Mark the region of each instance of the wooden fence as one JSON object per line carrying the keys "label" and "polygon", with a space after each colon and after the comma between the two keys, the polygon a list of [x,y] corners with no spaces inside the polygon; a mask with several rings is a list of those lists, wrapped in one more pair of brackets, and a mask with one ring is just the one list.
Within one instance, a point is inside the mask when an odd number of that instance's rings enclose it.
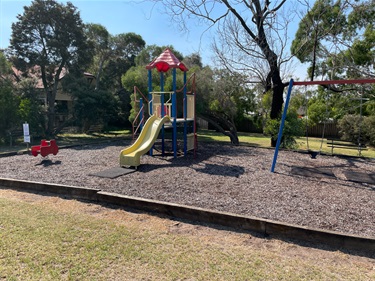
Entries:
{"label": "wooden fence", "polygon": [[308,135],[312,137],[317,137],[321,138],[323,135],[323,130],[324,132],[324,137],[327,138],[339,138],[339,130],[337,126],[337,123],[335,123],[331,122],[333,123],[319,124],[308,128]]}

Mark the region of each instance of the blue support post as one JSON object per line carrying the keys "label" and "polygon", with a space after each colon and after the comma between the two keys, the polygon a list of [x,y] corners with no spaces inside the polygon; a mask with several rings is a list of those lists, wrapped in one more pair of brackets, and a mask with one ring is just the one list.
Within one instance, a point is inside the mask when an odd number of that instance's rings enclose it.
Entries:
{"label": "blue support post", "polygon": [[[150,68],[148,71],[148,91],[149,89],[148,97],[149,101],[148,105],[149,115],[151,116],[153,113],[153,107],[152,92],[152,73]],[[149,151],[149,155],[152,156],[153,154],[153,149],[152,147]]]}
{"label": "blue support post", "polygon": [[[160,76],[161,92],[162,92],[161,95],[160,99],[161,107],[160,109],[161,117],[163,117],[165,116],[164,103],[164,77],[163,72],[160,72]],[[165,137],[164,125],[163,125],[161,130],[162,146],[162,154],[164,157],[165,149],[165,145],[164,141]]]}
{"label": "blue support post", "polygon": [[290,80],[290,81],[286,99],[284,107],[284,109],[281,121],[279,130],[278,137],[274,154],[273,163],[272,162],[271,172],[274,172],[277,160],[279,148],[281,141],[285,121],[289,103],[290,98],[293,85],[293,79]]}
{"label": "blue support post", "polygon": [[176,88],[176,68],[173,68],[172,72],[173,76],[173,85],[172,104],[172,110],[173,126],[172,143],[174,155],[174,158],[177,158],[177,107]]}
{"label": "blue support post", "polygon": [[148,104],[149,108],[149,115],[151,116],[153,113],[152,102],[153,104],[152,97],[152,74],[151,70],[152,69],[148,70],[148,88],[149,94],[148,92],[149,106]]}
{"label": "blue support post", "polygon": [[184,71],[184,83],[183,94],[184,118],[184,156],[186,156],[187,152],[187,130],[188,126],[187,119],[187,82],[187,78],[186,71]]}

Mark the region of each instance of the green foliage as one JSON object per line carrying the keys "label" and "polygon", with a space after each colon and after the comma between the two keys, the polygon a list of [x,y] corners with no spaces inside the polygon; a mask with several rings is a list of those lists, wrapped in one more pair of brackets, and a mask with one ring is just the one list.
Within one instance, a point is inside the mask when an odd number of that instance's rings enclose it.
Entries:
{"label": "green foliage", "polygon": [[327,75],[331,79],[360,78],[374,75],[375,19],[375,1],[356,1],[320,0],[314,2],[314,6],[310,9],[301,21],[295,38],[292,44],[291,51],[302,62],[307,62],[311,63],[309,70],[310,79],[314,79],[319,75],[325,78]]}
{"label": "green foliage", "polygon": [[73,68],[82,69],[90,63],[93,55],[92,48],[84,33],[84,26],[77,8],[69,1],[65,5],[52,0],[34,0],[30,6],[24,6],[24,13],[17,16],[18,21],[12,24],[12,36],[9,49],[12,56],[12,63],[19,69],[26,73],[38,66],[40,70],[40,76],[42,79],[45,92],[48,96],[47,101],[48,119],[47,132],[52,133],[55,123],[55,103],[57,91],[57,87],[53,87],[59,82],[60,76],[64,68],[69,70]]}
{"label": "green foliage", "polygon": [[73,113],[76,121],[80,123],[84,131],[88,129],[90,125],[100,122],[106,123],[112,116],[117,114],[117,104],[113,95],[109,91],[93,89],[84,77],[74,77],[70,75],[63,80],[64,90],[71,94],[73,101]]}
{"label": "green foliage", "polygon": [[111,36],[111,54],[106,62],[103,66],[103,73],[101,82],[103,87],[102,88],[110,89],[114,91],[123,91],[122,87],[121,78],[131,67],[135,66],[135,59],[138,54],[144,49],[145,43],[141,36],[134,33],[122,33],[115,36]]}
{"label": "green foliage", "polygon": [[8,61],[3,53],[3,52],[0,51],[0,79],[5,79],[5,77],[12,73],[11,66],[11,65]]}
{"label": "green foliage", "polygon": [[10,81],[0,79],[0,142],[4,142],[7,136],[7,131],[20,124],[21,129],[21,124],[17,111],[19,103],[19,99],[14,95],[11,83]]}
{"label": "green foliage", "polygon": [[363,130],[365,133],[368,141],[371,146],[375,147],[375,115],[367,117],[366,117],[365,117],[363,121]]}
{"label": "green foliage", "polygon": [[157,57],[168,47],[181,62],[183,59],[183,55],[179,52],[172,46],[170,45],[166,46],[148,45],[139,53],[135,59],[135,62],[136,66],[140,66],[144,67],[150,63],[151,61]]}
{"label": "green foliage", "polygon": [[27,121],[29,125],[31,134],[35,136],[38,135],[45,135],[45,110],[43,106],[42,100],[38,98],[40,98],[41,93],[40,89],[36,89],[37,82],[35,79],[25,78],[18,82],[15,90],[15,94],[20,97],[20,102],[18,114],[23,122]]}
{"label": "green foliage", "polygon": [[342,139],[350,141],[358,144],[359,137],[361,142],[362,143],[366,143],[375,146],[375,116],[364,116],[348,114],[344,116],[340,121],[339,119],[338,125]]}
{"label": "green foliage", "polygon": [[[302,119],[298,118],[298,114],[294,111],[289,111],[286,118],[284,125],[283,134],[281,142],[281,147],[288,148],[295,148],[298,146],[296,141],[296,137],[302,136],[304,133],[304,125]],[[264,130],[264,134],[269,135],[275,142],[277,139],[280,126],[280,120],[270,119],[267,122]]]}
{"label": "green foliage", "polygon": [[32,66],[36,65],[43,66],[63,66],[77,64],[81,66],[86,65],[92,55],[90,46],[83,32],[83,24],[78,10],[69,2],[65,5],[59,3],[53,0],[44,1],[40,0],[35,0],[29,7],[25,6],[23,14],[17,16],[18,21],[12,24],[11,52],[21,60],[15,60],[14,63],[18,63],[17,67],[26,66]]}
{"label": "green foliage", "polygon": [[[131,110],[129,116],[129,121],[132,123],[139,111],[139,105],[136,101],[135,103],[134,90],[135,85],[143,95],[147,98],[148,91],[147,84],[147,79],[148,75],[147,71],[145,67],[137,66],[138,67],[133,67],[128,70],[122,77],[121,82],[122,80],[122,85],[125,91],[132,94],[130,99],[131,105]],[[143,97],[138,93],[136,99],[138,100]]]}
{"label": "green foliage", "polygon": [[297,31],[291,47],[291,52],[303,63],[309,62],[311,65],[310,74],[312,80],[315,76],[315,69],[326,50],[325,42],[326,42],[341,32],[345,23],[346,19],[341,8],[341,1],[323,0],[317,0],[312,8],[311,8],[300,22],[299,27]]}
{"label": "green foliage", "polygon": [[327,112],[326,114],[327,107],[325,102],[323,101],[325,100],[316,100],[315,102],[311,102],[311,103],[308,109],[308,118],[310,125],[313,125],[325,122],[327,119]]}

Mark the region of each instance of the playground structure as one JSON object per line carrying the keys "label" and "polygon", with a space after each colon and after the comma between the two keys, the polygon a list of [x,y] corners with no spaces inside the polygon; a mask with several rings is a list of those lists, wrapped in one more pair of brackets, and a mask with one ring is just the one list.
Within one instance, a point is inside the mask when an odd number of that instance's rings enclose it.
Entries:
{"label": "playground structure", "polygon": [[[375,79],[369,79],[347,80],[335,80],[313,81],[306,81],[298,82],[291,79],[289,83],[286,99],[282,116],[279,129],[277,141],[275,149],[274,156],[271,168],[271,172],[274,172],[276,166],[279,149],[281,142],[284,126],[287,113],[291,94],[293,86],[297,86],[318,85],[323,85],[346,84],[375,84]],[[361,145],[359,142],[359,148]]]}
{"label": "playground structure", "polygon": [[167,115],[162,118],[158,118],[156,115],[152,115],[147,121],[144,126],[139,136],[136,141],[130,146],[121,151],[120,160],[120,166],[131,166],[136,167],[140,165],[140,157],[149,151],[153,145],[162,127],[166,122],[170,122],[170,118]]}
{"label": "playground structure", "polygon": [[[161,142],[161,154],[165,154],[166,129],[171,129],[171,136],[173,157],[177,158],[179,148],[178,145],[178,128],[182,137],[182,145],[181,149],[185,157],[189,151],[193,151],[195,156],[197,145],[195,103],[196,99],[195,84],[195,73],[187,80],[187,74],[188,68],[181,62],[176,57],[168,47],[162,53],[145,67],[148,71],[148,93],[147,98],[135,85],[134,90],[135,103],[139,103],[139,111],[133,123],[133,141],[137,132],[141,131],[139,136],[131,146],[122,150],[120,154],[120,166],[131,166],[136,167],[140,165],[140,156],[148,152],[152,157],[154,144],[159,135]],[[155,67],[160,74],[160,91],[153,91],[152,84],[152,71]],[[164,91],[164,74],[170,70],[172,71],[172,91]],[[177,90],[177,69],[183,71],[183,81],[184,85],[181,89]],[[177,100],[177,95],[182,95],[182,112],[178,112]],[[139,94],[142,98],[136,99]]]}
{"label": "playground structure", "polygon": [[42,141],[41,139],[41,144],[36,146],[32,146],[31,149],[31,154],[36,157],[39,153],[42,157],[45,157],[49,155],[50,154],[56,155],[58,153],[59,149],[54,139],[52,139],[49,141],[48,141],[44,139]]}

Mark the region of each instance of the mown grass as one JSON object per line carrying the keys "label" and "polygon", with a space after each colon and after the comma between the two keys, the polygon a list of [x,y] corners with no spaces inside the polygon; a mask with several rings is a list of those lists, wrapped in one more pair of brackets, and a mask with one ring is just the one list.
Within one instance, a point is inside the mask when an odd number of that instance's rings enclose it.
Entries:
{"label": "mown grass", "polygon": [[[141,220],[131,219],[117,223],[112,219],[87,213],[70,212],[52,206],[0,198],[0,279],[9,280],[292,280],[373,280],[375,273],[369,266],[370,262],[362,262],[357,259],[352,260],[350,256],[336,252],[319,252],[320,258],[297,253],[307,250],[295,245],[296,251],[291,254],[286,243],[279,243],[268,249],[252,243],[250,234],[246,239],[247,243],[232,243],[233,235],[227,231],[217,231],[218,239],[185,233],[172,233],[160,228],[153,228],[146,220],[142,226]],[[163,224],[176,224],[174,222],[163,219]]]}
{"label": "mown grass", "polygon": [[[57,137],[58,145],[61,146],[63,145],[96,143],[102,141],[121,139],[131,139],[131,130],[122,130],[120,131],[110,131],[102,133],[86,134],[59,134]],[[297,142],[297,149],[305,151],[310,150],[318,151],[319,152],[330,155],[331,153],[331,149],[327,144],[327,139],[309,137],[307,146],[307,139],[304,137],[296,138]],[[243,133],[241,132],[238,134],[240,143],[257,147],[271,148],[270,137],[257,133]],[[211,141],[228,143],[230,142],[229,137],[225,136],[222,134],[212,130],[198,130],[198,141]],[[22,141],[18,141],[18,144],[11,147],[8,145],[4,144],[0,146],[0,152],[17,151],[22,151],[26,149],[26,144],[22,144]],[[359,156],[357,149],[334,148],[333,154],[351,156]],[[361,151],[361,156],[371,158],[375,158],[375,148],[369,146],[366,150]],[[39,143],[35,141],[30,145],[36,145]]]}
{"label": "mown grass", "polygon": [[[327,140],[325,137],[324,139],[311,137],[308,138],[308,145],[306,137],[300,137],[296,138],[297,144],[297,149],[305,151],[310,150],[318,151],[319,152],[330,155],[331,153],[331,148],[327,144]],[[270,137],[255,133],[239,133],[239,139],[241,144],[251,145],[256,147],[271,148]],[[229,143],[229,137],[214,131],[200,130],[198,133],[198,141],[213,141],[224,142]],[[334,148],[333,153],[339,155],[354,156],[358,156],[358,149]],[[375,148],[371,147],[367,147],[367,150],[361,151],[361,156],[371,158],[375,158]]]}

